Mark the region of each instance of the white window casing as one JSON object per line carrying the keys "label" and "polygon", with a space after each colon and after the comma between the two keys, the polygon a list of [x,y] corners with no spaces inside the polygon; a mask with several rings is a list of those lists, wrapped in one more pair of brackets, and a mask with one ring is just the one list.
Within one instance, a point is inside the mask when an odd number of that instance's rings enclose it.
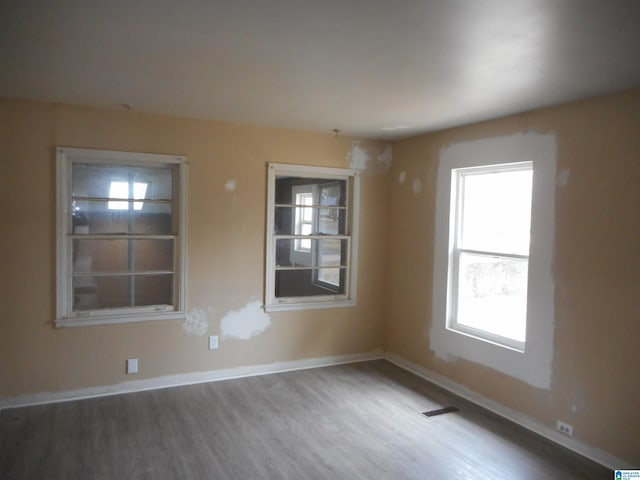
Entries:
{"label": "white window casing", "polygon": [[[66,327],[185,318],[186,266],[186,221],[187,161],[183,156],[58,147],[56,151],[57,173],[57,260],[56,327]],[[139,176],[145,173],[150,179],[132,180],[134,174]],[[151,188],[164,193],[153,196]]]}
{"label": "white window casing", "polygon": [[[539,388],[550,388],[553,356],[554,304],[553,262],[555,195],[556,153],[555,135],[530,132],[510,136],[485,139],[455,144],[441,150],[437,177],[432,316],[429,338],[430,349],[440,358],[446,360],[461,358],[495,369]],[[503,337],[493,340],[488,336],[481,337],[452,326],[450,321],[452,284],[454,278],[449,267],[455,242],[449,231],[454,213],[451,207],[452,171],[472,167],[511,164],[529,161],[533,167],[531,218],[531,236],[528,265],[526,329],[526,341],[521,344],[505,344]]]}
{"label": "white window casing", "polygon": [[[357,287],[357,258],[360,181],[358,171],[336,168],[269,163],[267,176],[268,186],[265,271],[265,311],[275,311],[342,307],[355,306]],[[304,282],[306,290],[294,294],[280,279],[303,273],[308,274]],[[328,192],[332,188],[342,189],[343,204],[323,203],[320,198],[322,192]],[[310,234],[303,235],[301,223],[295,221],[309,208],[313,211],[312,230]],[[339,230],[328,233],[322,230],[321,216],[324,212],[325,223],[330,223]],[[278,201],[276,191],[286,188],[285,194],[292,199],[284,203]],[[304,196],[309,193],[313,194],[313,202],[311,207]],[[296,198],[304,201],[296,206]],[[279,251],[286,245],[284,253]]]}

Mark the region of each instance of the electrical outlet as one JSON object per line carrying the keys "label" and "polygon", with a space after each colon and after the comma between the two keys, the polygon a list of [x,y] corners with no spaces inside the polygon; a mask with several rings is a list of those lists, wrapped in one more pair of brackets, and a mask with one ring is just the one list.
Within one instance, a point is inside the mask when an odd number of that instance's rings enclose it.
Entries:
{"label": "electrical outlet", "polygon": [[133,374],[138,372],[138,359],[136,358],[129,358],[131,359],[127,359],[127,374]]}
{"label": "electrical outlet", "polygon": [[216,335],[211,335],[213,336],[209,336],[209,350],[218,349],[219,345],[218,340],[218,336]]}
{"label": "electrical outlet", "polygon": [[559,420],[557,420],[557,422],[556,426],[557,430],[569,436],[573,436],[574,434],[574,429],[572,425],[566,423]]}

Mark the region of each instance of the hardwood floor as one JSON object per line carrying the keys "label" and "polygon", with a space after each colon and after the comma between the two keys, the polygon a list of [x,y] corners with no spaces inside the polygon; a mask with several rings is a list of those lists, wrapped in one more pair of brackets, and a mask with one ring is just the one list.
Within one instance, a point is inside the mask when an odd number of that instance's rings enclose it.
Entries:
{"label": "hardwood floor", "polygon": [[[37,479],[157,479],[369,479],[582,480],[611,478],[610,471],[474,406],[385,361],[374,361],[86,400],[0,411],[0,480]],[[448,406],[457,406],[461,411],[427,418],[420,413]]]}

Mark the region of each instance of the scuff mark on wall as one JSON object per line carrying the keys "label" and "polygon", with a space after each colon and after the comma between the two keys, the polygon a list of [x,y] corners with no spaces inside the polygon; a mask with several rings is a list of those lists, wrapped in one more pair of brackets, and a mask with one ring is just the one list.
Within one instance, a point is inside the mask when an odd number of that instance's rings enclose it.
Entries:
{"label": "scuff mark on wall", "polygon": [[346,158],[348,160],[350,168],[357,170],[363,170],[367,168],[367,165],[370,160],[370,157],[366,149],[362,146],[360,141],[352,141],[352,147],[349,153],[347,153]]}
{"label": "scuff mark on wall", "polygon": [[232,338],[243,340],[247,340],[265,331],[271,324],[271,319],[263,310],[260,300],[252,300],[239,310],[234,310],[229,312],[222,318],[220,326],[221,339]]}
{"label": "scuff mark on wall", "polygon": [[420,193],[422,189],[421,181],[419,178],[415,178],[412,183],[412,189],[414,194],[416,195]]}
{"label": "scuff mark on wall", "polygon": [[402,184],[405,182],[406,176],[406,171],[402,170],[404,171],[401,171],[398,177],[398,181],[401,185]]}
{"label": "scuff mark on wall", "polygon": [[224,187],[226,192],[232,192],[236,190],[237,183],[235,179],[229,179],[231,180],[227,181]]}
{"label": "scuff mark on wall", "polygon": [[184,322],[182,326],[183,330],[188,334],[203,336],[206,332],[209,326],[208,317],[207,313],[203,310],[195,308],[188,313]]}
{"label": "scuff mark on wall", "polygon": [[558,174],[556,178],[556,185],[560,187],[565,187],[568,183],[570,175],[570,170],[569,168],[565,168],[559,173]]}

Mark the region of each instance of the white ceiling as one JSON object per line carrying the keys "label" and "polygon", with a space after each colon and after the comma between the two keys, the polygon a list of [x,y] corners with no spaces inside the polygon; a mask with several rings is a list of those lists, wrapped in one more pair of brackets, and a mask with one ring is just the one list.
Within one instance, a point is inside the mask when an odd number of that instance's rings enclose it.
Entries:
{"label": "white ceiling", "polygon": [[138,111],[328,132],[335,128],[354,136],[393,139],[624,89],[640,85],[640,0],[147,0],[1,0],[0,5],[0,96],[109,107],[132,103]]}

